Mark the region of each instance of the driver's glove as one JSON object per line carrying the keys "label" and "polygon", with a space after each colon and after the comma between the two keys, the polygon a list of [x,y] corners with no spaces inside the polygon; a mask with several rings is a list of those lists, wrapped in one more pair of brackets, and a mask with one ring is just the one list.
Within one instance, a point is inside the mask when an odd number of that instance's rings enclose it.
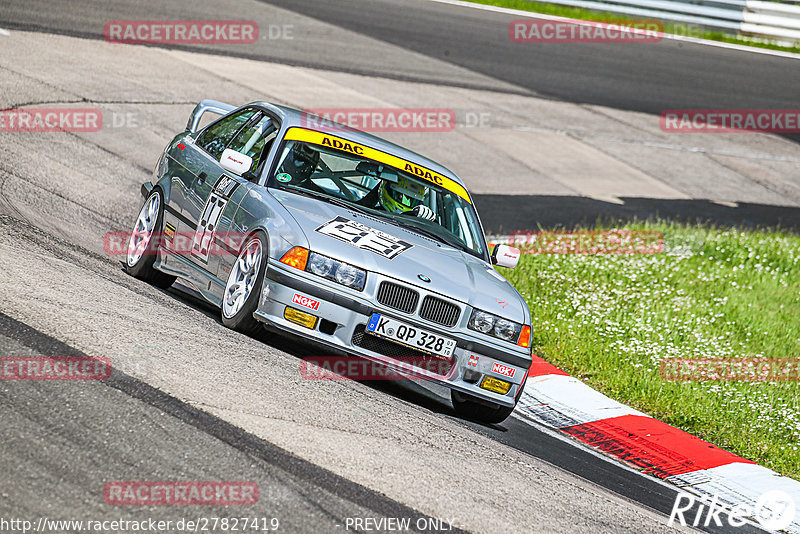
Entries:
{"label": "driver's glove", "polygon": [[424,205],[420,204],[411,210],[411,214],[415,216],[426,220],[433,221],[435,220],[435,213],[428,207]]}

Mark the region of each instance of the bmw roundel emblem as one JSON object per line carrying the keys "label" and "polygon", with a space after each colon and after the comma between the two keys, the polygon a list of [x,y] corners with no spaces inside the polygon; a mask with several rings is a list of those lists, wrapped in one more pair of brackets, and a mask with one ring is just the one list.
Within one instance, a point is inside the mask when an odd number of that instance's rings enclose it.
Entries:
{"label": "bmw roundel emblem", "polygon": [[418,274],[418,278],[422,281],[428,283],[432,280],[427,276],[423,274]]}

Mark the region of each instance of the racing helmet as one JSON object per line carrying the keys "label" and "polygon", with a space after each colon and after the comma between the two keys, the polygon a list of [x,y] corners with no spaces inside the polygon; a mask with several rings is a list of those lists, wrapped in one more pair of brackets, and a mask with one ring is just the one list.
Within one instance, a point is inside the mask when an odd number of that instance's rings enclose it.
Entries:
{"label": "racing helmet", "polygon": [[283,162],[280,171],[291,175],[293,181],[302,181],[308,179],[317,167],[320,157],[320,153],[304,143],[295,142]]}
{"label": "racing helmet", "polygon": [[384,179],[380,186],[380,202],[384,209],[390,212],[397,213],[402,213],[410,211],[423,202],[425,191],[425,187],[421,184],[414,183],[406,177],[400,176],[397,182],[392,182]]}

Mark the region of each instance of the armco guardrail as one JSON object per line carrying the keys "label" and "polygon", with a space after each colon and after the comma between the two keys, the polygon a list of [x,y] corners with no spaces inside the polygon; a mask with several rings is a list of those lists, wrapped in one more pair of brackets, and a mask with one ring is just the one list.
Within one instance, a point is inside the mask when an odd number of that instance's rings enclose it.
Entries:
{"label": "armco guardrail", "polygon": [[655,19],[691,25],[697,25],[743,35],[764,37],[790,44],[800,43],[800,2],[782,3],[756,0],[558,0],[544,0],[549,3]]}

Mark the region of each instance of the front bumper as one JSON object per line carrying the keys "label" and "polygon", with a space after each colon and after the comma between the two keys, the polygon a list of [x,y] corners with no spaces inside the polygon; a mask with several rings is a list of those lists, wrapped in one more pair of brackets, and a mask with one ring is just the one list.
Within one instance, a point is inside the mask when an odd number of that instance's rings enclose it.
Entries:
{"label": "front bumper", "polygon": [[[258,308],[254,314],[255,318],[275,329],[304,337],[329,348],[338,354],[353,354],[384,365],[413,379],[427,379],[453,389],[499,405],[513,406],[523,385],[531,360],[530,354],[507,350],[481,341],[458,329],[449,329],[405,314],[371,301],[365,293],[356,294],[334,283],[292,268],[270,259]],[[365,336],[374,337],[362,331],[373,312],[388,316],[420,329],[456,340],[457,345],[446,372],[438,374],[423,368],[411,366],[401,360],[392,357],[393,350],[380,350],[388,343],[387,349],[401,347],[389,341],[377,343],[361,343]],[[319,317],[313,329],[301,326],[284,318],[284,311],[288,307]],[[509,393],[501,394],[479,387],[485,375],[511,383]],[[295,295],[311,298],[319,302],[318,309],[308,309],[292,302]],[[496,371],[499,365],[505,374]],[[509,369],[513,369],[513,376],[508,376]]]}

